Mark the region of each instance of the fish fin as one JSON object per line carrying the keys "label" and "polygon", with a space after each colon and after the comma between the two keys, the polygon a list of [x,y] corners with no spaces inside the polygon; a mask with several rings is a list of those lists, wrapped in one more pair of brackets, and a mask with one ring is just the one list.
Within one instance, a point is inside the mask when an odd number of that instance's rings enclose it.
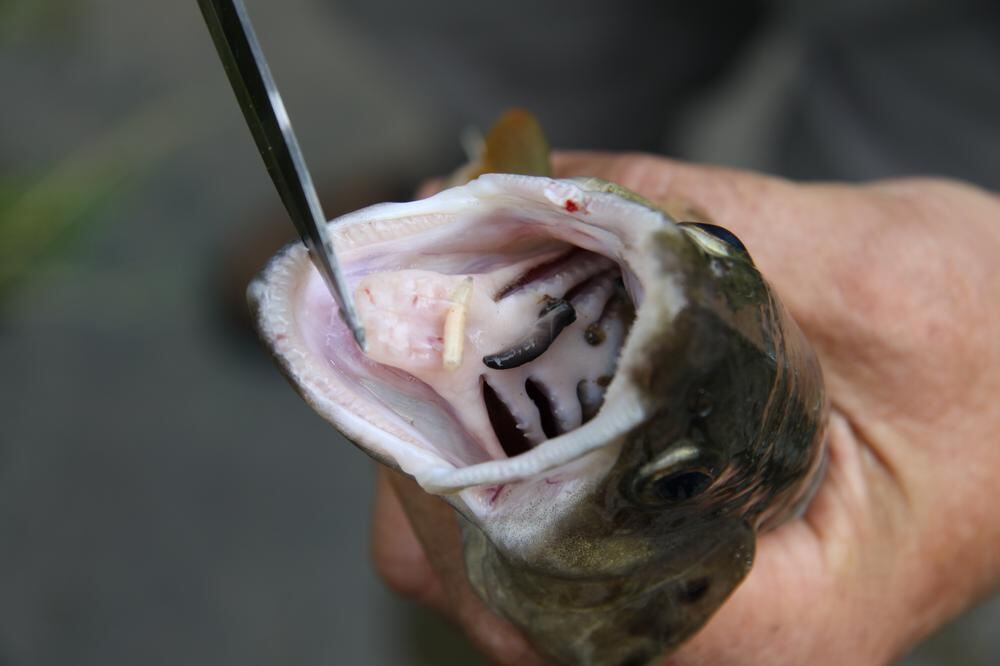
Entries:
{"label": "fish fin", "polygon": [[475,148],[477,153],[470,162],[455,173],[450,180],[451,185],[462,184],[486,173],[503,173],[538,176],[551,176],[550,148],[540,124],[533,114],[521,108],[513,108],[504,113]]}

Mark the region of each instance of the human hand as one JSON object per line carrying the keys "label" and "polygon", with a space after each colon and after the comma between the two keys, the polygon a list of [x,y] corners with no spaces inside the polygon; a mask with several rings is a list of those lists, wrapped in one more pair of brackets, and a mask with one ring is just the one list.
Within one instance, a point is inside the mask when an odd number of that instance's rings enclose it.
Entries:
{"label": "human hand", "polygon": [[[945,180],[919,179],[881,182],[865,186],[798,184],[745,172],[688,165],[648,156],[568,153],[556,157],[557,176],[594,175],[623,185],[666,207],[678,219],[708,219],[733,231],[747,245],[754,260],[815,347],[823,368],[831,404],[829,472],[805,516],[760,537],[753,571],[705,627],[664,663],[674,666],[705,664],[880,664],[892,660],[937,627],[995,589],[1000,581],[1000,514],[993,510],[994,478],[1000,468],[1000,320],[993,308],[1000,294],[1000,197]],[[458,528],[452,509],[405,478],[381,469],[374,510],[373,555],[378,571],[391,587],[448,615],[496,664],[545,664],[515,628],[491,613],[475,596],[465,579]]]}

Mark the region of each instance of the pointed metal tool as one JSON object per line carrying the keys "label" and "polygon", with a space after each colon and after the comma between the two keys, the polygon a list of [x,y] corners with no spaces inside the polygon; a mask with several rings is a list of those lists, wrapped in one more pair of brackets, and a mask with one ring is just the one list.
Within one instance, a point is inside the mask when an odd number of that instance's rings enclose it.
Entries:
{"label": "pointed metal tool", "polygon": [[366,348],[364,332],[339,266],[315,189],[283,103],[241,0],[197,0],[238,101],[269,173],[290,216],[320,273],[326,281],[344,319],[362,350]]}

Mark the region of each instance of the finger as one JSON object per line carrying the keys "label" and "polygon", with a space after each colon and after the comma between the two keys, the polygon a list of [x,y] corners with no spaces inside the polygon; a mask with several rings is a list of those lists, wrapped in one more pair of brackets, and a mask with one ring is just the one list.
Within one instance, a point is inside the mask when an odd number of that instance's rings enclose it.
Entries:
{"label": "finger", "polygon": [[461,536],[454,510],[442,500],[423,491],[413,480],[393,472],[386,472],[387,477],[409,519],[435,573],[442,583],[445,599],[445,613],[461,626],[471,641],[495,663],[504,666],[529,666],[548,663],[537,654],[519,631],[511,624],[493,613],[474,592],[466,577]]}
{"label": "finger", "polygon": [[451,597],[455,579],[464,577],[464,563],[462,558],[461,537],[453,509],[442,500],[425,492],[411,479],[396,472],[387,470],[382,473],[394,497],[398,498],[400,510],[404,513],[408,525],[412,526],[412,532],[435,574],[442,582],[447,597]]}
{"label": "finger", "polygon": [[376,489],[372,510],[372,526],[370,538],[370,547],[376,572],[390,589],[403,596],[441,611],[447,609],[446,596],[440,580],[431,565],[388,479],[389,472],[382,466],[377,466]]}
{"label": "finger", "polygon": [[862,188],[853,188],[851,196],[844,196],[844,187],[797,185],[782,179],[728,168],[694,165],[654,156],[572,152],[555,154],[554,163],[558,175],[592,175],[615,182],[675,211],[679,209],[728,228],[744,241],[753,259],[799,323],[819,346],[842,343],[851,330],[845,324],[860,324],[869,329],[865,319],[876,305],[856,302],[855,294],[872,267],[881,264],[874,245],[866,242],[880,213]]}
{"label": "finger", "polygon": [[[785,264],[788,243],[770,243],[777,229],[786,234],[794,230],[787,223],[801,207],[796,186],[784,180],[740,170],[689,164],[656,156],[639,154],[611,154],[592,152],[555,153],[553,160],[555,172],[560,176],[591,175],[617,183],[642,195],[658,205],[667,207],[680,222],[689,219],[708,220],[726,227],[741,237],[751,250],[758,265],[762,262],[780,271]],[[804,217],[802,224],[815,226],[815,215]],[[809,246],[815,244],[815,237],[808,234]]]}
{"label": "finger", "polygon": [[[744,666],[765,663],[771,666],[796,666],[800,664],[857,663],[848,657],[838,660],[819,659],[815,652],[819,644],[833,643],[837,618],[833,611],[839,591],[810,557],[820,555],[818,543],[808,534],[808,527],[798,520],[761,539],[754,567],[747,578],[711,618],[705,626],[660,666],[713,666],[717,664]],[[821,638],[805,627],[829,627]],[[851,654],[856,645],[844,646],[844,651]]]}
{"label": "finger", "polygon": [[[802,285],[802,274],[796,269],[804,257],[830,247],[826,234],[815,234],[816,214],[803,215],[801,196],[794,185],[780,179],[732,169],[694,165],[649,155],[574,152],[554,154],[555,171],[560,175],[591,175],[606,179],[635,191],[659,205],[664,205],[680,219],[707,219],[732,231],[744,241],[758,266],[781,291],[785,284],[795,287]],[[816,262],[808,261],[812,269]]]}

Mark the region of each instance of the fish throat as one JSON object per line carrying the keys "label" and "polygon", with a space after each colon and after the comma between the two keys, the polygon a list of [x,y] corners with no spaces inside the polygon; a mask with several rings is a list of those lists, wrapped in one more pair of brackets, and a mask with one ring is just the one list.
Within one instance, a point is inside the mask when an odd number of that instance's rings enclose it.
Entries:
{"label": "fish throat", "polygon": [[453,240],[450,257],[439,262],[425,259],[397,270],[374,271],[363,276],[356,287],[356,302],[370,342],[368,358],[407,376],[404,380],[430,390],[447,405],[481,454],[456,462],[468,464],[517,456],[554,437],[570,432],[597,416],[616,369],[618,357],[636,313],[620,265],[604,255],[543,234],[522,232],[512,234],[508,243],[491,249],[492,259],[483,266],[454,260],[462,240]]}

